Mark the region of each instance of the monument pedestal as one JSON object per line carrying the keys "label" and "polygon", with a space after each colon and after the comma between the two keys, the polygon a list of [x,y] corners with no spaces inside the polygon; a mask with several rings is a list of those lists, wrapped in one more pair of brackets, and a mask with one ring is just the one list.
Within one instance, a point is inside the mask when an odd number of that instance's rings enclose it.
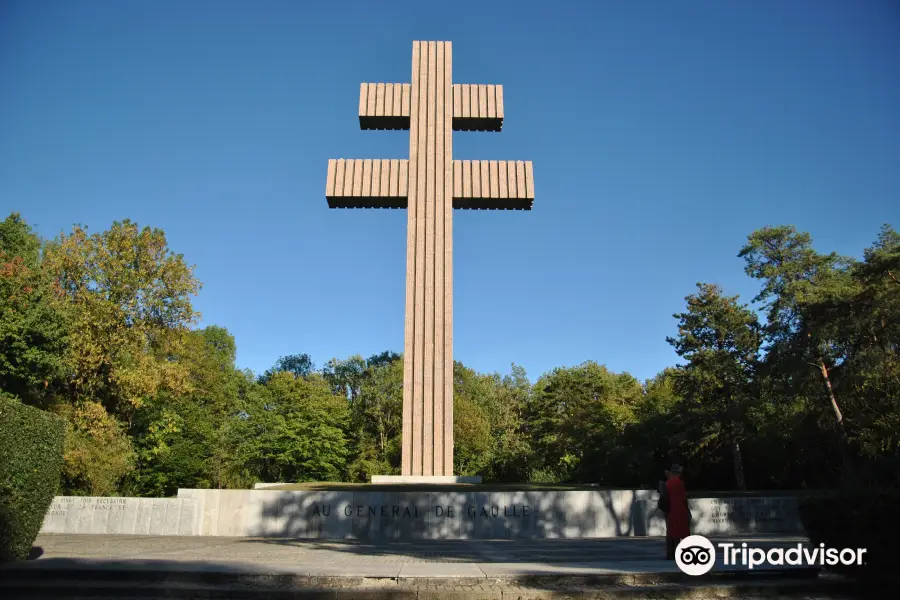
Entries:
{"label": "monument pedestal", "polygon": [[[605,538],[628,536],[661,536],[665,534],[664,515],[655,509],[659,493],[653,490],[625,489],[562,489],[558,487],[485,485],[480,486],[426,485],[325,484],[283,485],[283,489],[228,490],[212,489],[179,489],[177,498],[134,498],[56,497],[47,513],[41,533],[77,534],[176,535],[387,541],[492,539]],[[690,531],[707,537],[758,534],[803,535],[803,525],[797,514],[797,496],[750,496],[690,498],[689,502],[694,518]]]}
{"label": "monument pedestal", "polygon": [[399,485],[404,484],[440,485],[453,484],[482,484],[482,477],[478,476],[431,476],[409,475],[373,475],[371,478],[371,484],[395,484]]}

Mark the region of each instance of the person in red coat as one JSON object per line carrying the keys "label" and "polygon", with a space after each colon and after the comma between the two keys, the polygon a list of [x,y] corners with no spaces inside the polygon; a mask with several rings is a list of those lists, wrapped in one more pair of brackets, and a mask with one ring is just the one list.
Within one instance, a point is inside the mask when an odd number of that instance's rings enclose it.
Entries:
{"label": "person in red coat", "polygon": [[682,469],[680,465],[674,464],[666,473],[666,483],[661,491],[660,508],[666,514],[666,559],[675,560],[675,551],[680,541],[690,535],[690,523],[691,517],[687,501],[686,489],[683,480],[681,479]]}

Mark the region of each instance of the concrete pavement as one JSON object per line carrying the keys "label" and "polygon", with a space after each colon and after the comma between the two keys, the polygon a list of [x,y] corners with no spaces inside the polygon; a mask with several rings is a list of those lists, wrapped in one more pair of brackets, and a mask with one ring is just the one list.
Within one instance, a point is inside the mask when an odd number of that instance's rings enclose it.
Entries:
{"label": "concrete pavement", "polygon": [[[443,540],[375,544],[357,541],[327,541],[260,538],[104,535],[80,535],[40,535],[34,544],[44,551],[38,560],[59,559],[82,559],[124,561],[183,561],[282,570],[298,573],[339,572],[346,575],[370,573],[385,573],[378,576],[442,576],[459,577],[462,572],[475,577],[501,576],[506,573],[524,574],[610,572],[679,572],[674,562],[664,560],[664,541],[660,538],[629,538],[519,541],[493,540]],[[803,537],[759,536],[736,538],[713,538],[712,542],[727,541],[764,548],[787,547],[806,542]]]}
{"label": "concrete pavement", "polygon": [[[807,597],[848,599],[847,588],[824,585],[814,570],[781,567],[775,570],[717,565],[709,575],[693,578],[681,573],[673,561],[664,560],[664,541],[659,538],[638,538],[514,541],[432,541],[386,544],[305,540],[104,535],[41,535],[34,544],[43,550],[38,559],[0,567],[0,596],[5,588],[15,598],[74,598],[109,597],[128,589],[131,597],[238,598],[362,598],[453,598],[457,600],[616,597],[649,598],[786,596],[801,593]],[[801,538],[770,536],[726,539],[762,548],[791,547],[806,541]]]}

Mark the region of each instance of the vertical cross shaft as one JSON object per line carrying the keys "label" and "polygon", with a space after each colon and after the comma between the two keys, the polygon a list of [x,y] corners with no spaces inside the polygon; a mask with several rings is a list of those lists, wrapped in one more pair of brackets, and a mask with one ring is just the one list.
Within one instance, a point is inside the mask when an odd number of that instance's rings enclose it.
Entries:
{"label": "vertical cross shaft", "polygon": [[452,156],[452,51],[450,42],[413,42],[410,108],[410,136],[404,365],[402,467],[402,475],[453,475],[452,252],[453,169]]}

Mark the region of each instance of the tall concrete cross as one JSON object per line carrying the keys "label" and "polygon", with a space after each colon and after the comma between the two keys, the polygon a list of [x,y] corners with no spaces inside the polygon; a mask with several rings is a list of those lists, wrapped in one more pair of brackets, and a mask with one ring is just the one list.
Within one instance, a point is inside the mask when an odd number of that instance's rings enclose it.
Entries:
{"label": "tall concrete cross", "polygon": [[362,130],[410,130],[409,159],[331,159],[328,163],[326,197],[331,208],[408,208],[402,445],[402,476],[451,476],[453,471],[452,245],[452,209],[531,209],[534,197],[532,163],[528,161],[452,160],[452,130],[501,131],[504,115],[502,86],[453,84],[451,42],[414,41],[412,59],[412,79],[410,84],[364,83],[360,86],[359,121]]}

